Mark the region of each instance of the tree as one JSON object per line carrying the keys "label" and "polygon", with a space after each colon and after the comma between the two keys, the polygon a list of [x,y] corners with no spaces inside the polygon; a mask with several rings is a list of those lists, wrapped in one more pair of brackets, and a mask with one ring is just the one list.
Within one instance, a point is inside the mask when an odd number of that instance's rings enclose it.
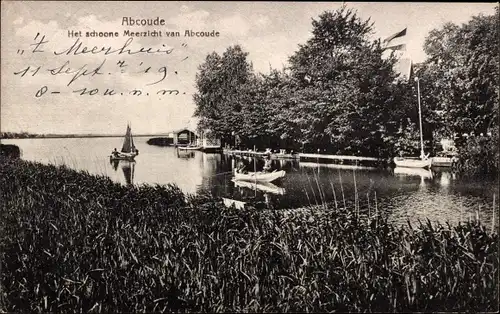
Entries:
{"label": "tree", "polygon": [[372,25],[369,20],[363,21],[351,10],[344,7],[334,12],[325,12],[319,16],[319,20],[313,20],[313,35],[289,60],[293,80],[299,88],[296,98],[300,112],[298,120],[302,141],[315,148],[327,147],[333,152],[379,156],[393,155],[394,135],[399,127],[399,117],[394,116],[400,102],[399,91],[401,84],[394,84],[396,77],[393,68],[395,61],[394,55],[384,60],[382,56],[383,51],[379,41],[371,42],[368,37],[372,32]]}
{"label": "tree", "polygon": [[499,72],[499,12],[497,6],[495,14],[487,16],[481,15],[475,16],[467,23],[460,26],[451,23],[445,24],[442,28],[431,31],[424,44],[424,49],[428,56],[425,63],[426,73],[433,86],[430,90],[436,107],[440,107],[443,113],[441,117],[444,133],[457,135],[455,143],[459,151],[460,158],[459,169],[469,173],[481,174],[494,172],[498,172],[498,116]]}
{"label": "tree", "polygon": [[273,68],[268,75],[263,75],[262,85],[265,92],[265,97],[263,101],[266,105],[268,109],[268,121],[267,128],[269,136],[269,142],[275,146],[282,148],[292,149],[297,150],[300,146],[300,133],[296,95],[297,91],[297,87],[289,73],[288,74],[284,68],[281,72]]}
{"label": "tree", "polygon": [[245,86],[251,79],[253,75],[251,65],[247,60],[248,53],[244,52],[240,46],[236,45],[227,49],[221,56],[214,52],[208,55],[204,63],[200,65],[196,77],[196,82],[197,92],[194,96],[194,100],[196,107],[194,115],[199,118],[198,128],[203,129],[209,128],[216,136],[221,138],[223,142],[230,142],[232,138],[234,130],[240,130],[242,123],[242,109],[244,106],[244,101],[248,98],[243,91],[246,90]]}
{"label": "tree", "polygon": [[499,65],[498,38],[498,8],[496,14],[489,16],[475,16],[466,24],[460,26],[450,23],[445,24],[442,28],[431,31],[424,44],[424,49],[428,56],[426,63],[427,72],[432,74],[434,83],[433,96],[444,111],[443,123],[447,125],[448,133],[487,134],[498,122]]}

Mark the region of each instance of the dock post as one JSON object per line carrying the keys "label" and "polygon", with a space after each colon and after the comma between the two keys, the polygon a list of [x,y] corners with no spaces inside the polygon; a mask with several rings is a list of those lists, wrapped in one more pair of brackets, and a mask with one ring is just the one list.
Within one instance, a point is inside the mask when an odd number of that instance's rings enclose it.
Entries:
{"label": "dock post", "polygon": [[491,230],[492,234],[494,232],[495,220],[495,214],[496,208],[495,199],[496,195],[494,193],[493,195],[493,206],[492,221]]}

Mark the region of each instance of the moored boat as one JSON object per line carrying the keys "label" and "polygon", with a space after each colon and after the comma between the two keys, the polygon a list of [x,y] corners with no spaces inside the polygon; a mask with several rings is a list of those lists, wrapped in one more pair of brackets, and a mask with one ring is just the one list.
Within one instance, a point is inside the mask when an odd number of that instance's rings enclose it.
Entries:
{"label": "moored boat", "polygon": [[202,147],[196,146],[178,146],[178,149],[181,150],[198,150]]}
{"label": "moored boat", "polygon": [[425,155],[424,150],[423,136],[422,125],[422,116],[420,95],[420,91],[419,78],[415,77],[417,83],[418,105],[419,120],[420,138],[420,146],[421,150],[420,159],[400,157],[395,157],[393,161],[397,167],[418,168],[426,168],[432,166],[432,159],[428,159],[428,155]]}
{"label": "moored boat", "polygon": [[235,179],[238,180],[245,181],[272,182],[284,177],[286,173],[283,169],[279,171],[269,172],[251,172],[245,173],[247,174],[235,172]]}

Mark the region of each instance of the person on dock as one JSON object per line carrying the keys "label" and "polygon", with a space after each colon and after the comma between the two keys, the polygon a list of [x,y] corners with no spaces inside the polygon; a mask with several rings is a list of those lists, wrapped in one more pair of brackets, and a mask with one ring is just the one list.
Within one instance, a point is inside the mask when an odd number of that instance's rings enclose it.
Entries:
{"label": "person on dock", "polygon": [[272,164],[271,158],[271,154],[270,152],[266,152],[268,153],[264,155],[265,164],[264,162],[263,172],[271,172]]}

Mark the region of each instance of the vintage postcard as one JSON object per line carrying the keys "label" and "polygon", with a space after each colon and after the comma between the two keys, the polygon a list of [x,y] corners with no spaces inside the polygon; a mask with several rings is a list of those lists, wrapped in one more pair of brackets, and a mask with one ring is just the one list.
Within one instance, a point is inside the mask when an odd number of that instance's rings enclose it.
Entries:
{"label": "vintage postcard", "polygon": [[395,312],[498,311],[498,182],[499,8],[497,3],[297,2],[1,1],[0,199],[1,215],[0,312],[333,312]]}

